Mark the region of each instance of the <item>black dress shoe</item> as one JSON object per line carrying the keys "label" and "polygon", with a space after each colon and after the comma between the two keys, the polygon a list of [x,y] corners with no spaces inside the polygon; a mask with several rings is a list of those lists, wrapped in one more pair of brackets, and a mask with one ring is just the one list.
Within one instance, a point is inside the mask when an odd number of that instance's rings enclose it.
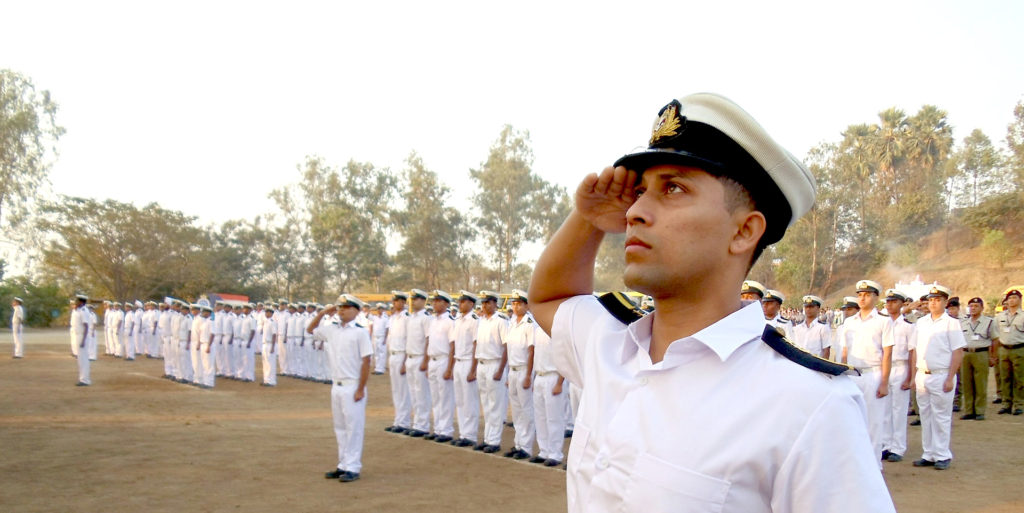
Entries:
{"label": "black dress shoe", "polygon": [[573,430],[571,429],[566,429],[564,432],[564,438],[571,438],[573,435]]}
{"label": "black dress shoe", "polygon": [[410,429],[406,431],[407,435],[414,438],[420,438],[426,436],[427,434],[426,432],[414,429]]}
{"label": "black dress shoe", "polygon": [[888,459],[888,457],[891,453],[891,452],[887,450],[883,450],[881,454],[881,461],[884,461]]}
{"label": "black dress shoe", "polygon": [[483,451],[487,446],[487,445],[483,443],[479,443],[475,445],[474,444],[473,449],[475,451]]}
{"label": "black dress shoe", "polygon": [[507,458],[511,458],[518,454],[518,449],[514,448],[510,450],[503,454],[503,456]]}
{"label": "black dress shoe", "polygon": [[325,473],[325,478],[328,479],[337,479],[341,477],[345,472],[343,470],[335,468],[335,469],[329,472]]}
{"label": "black dress shoe", "polygon": [[914,467],[923,467],[934,466],[935,462],[921,458],[923,459],[916,460],[912,463]]}
{"label": "black dress shoe", "polygon": [[954,405],[952,409],[953,412],[957,412],[961,411],[961,407],[958,405]]}
{"label": "black dress shoe", "polygon": [[433,433],[431,433],[424,436],[422,437],[426,440],[434,440],[436,437],[437,436]]}
{"label": "black dress shoe", "polygon": [[76,383],[76,386],[89,386],[89,384],[80,381]]}
{"label": "black dress shoe", "polygon": [[985,420],[985,415],[983,414],[978,414],[975,418],[974,420],[981,421]]}
{"label": "black dress shoe", "polygon": [[946,459],[944,460],[940,460],[935,462],[933,467],[937,470],[945,470],[949,468],[951,461],[950,459]]}
{"label": "black dress shoe", "polygon": [[528,463],[533,463],[538,464],[545,463],[547,460],[538,456],[534,456],[528,460],[530,462]]}
{"label": "black dress shoe", "polygon": [[544,465],[548,467],[555,467],[561,465],[562,462],[557,460],[552,459],[549,459],[545,460]]}
{"label": "black dress shoe", "polygon": [[912,410],[908,410],[907,416],[915,416],[919,414],[915,411],[916,410],[911,409]]}
{"label": "black dress shoe", "polygon": [[903,457],[901,455],[894,453],[890,453],[887,459],[888,462],[898,462],[902,461]]}
{"label": "black dress shoe", "polygon": [[500,451],[500,446],[498,445],[486,445],[482,450],[482,452],[490,454],[492,453],[496,453]]}
{"label": "black dress shoe", "polygon": [[910,426],[919,426],[921,425],[921,421],[919,418],[914,420],[909,423]]}
{"label": "black dress shoe", "polygon": [[992,403],[995,404],[1000,404],[1002,403],[1002,399],[997,397],[998,398],[994,399]]}
{"label": "black dress shoe", "polygon": [[440,435],[442,436],[437,436],[434,440],[435,442],[440,443],[446,443],[451,441],[452,437],[444,435]]}
{"label": "black dress shoe", "polygon": [[393,432],[393,430],[395,426],[388,426],[383,429],[387,432]]}
{"label": "black dress shoe", "polygon": [[468,439],[462,438],[463,439],[454,440],[451,444],[457,447],[469,447],[474,446],[474,443]]}
{"label": "black dress shoe", "polygon": [[530,457],[528,453],[523,450],[519,449],[521,450],[517,450],[516,454],[512,455],[513,459],[520,460],[526,459]]}
{"label": "black dress shoe", "polygon": [[972,413],[973,414],[966,414],[961,416],[960,419],[963,420],[975,420],[977,417],[977,415]]}
{"label": "black dress shoe", "polygon": [[360,474],[358,473],[350,472],[346,472],[338,478],[340,482],[350,482],[360,479]]}
{"label": "black dress shoe", "polygon": [[1013,415],[1019,415],[1024,414],[1024,409],[1022,409],[1018,408],[1013,411]]}
{"label": "black dress shoe", "polygon": [[1007,414],[1011,413],[1012,409],[1009,407],[1005,407],[1001,409],[996,413],[1000,414]]}
{"label": "black dress shoe", "polygon": [[507,427],[514,427],[514,423],[512,422],[506,422],[503,424]]}

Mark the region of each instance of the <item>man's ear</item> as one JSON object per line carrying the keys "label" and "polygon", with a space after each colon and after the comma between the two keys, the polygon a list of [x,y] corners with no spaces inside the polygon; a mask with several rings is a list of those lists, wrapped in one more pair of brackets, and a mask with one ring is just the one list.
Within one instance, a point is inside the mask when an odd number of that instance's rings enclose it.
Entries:
{"label": "man's ear", "polygon": [[764,216],[760,211],[752,210],[739,209],[732,215],[736,228],[733,238],[730,242],[729,249],[732,254],[741,254],[749,252],[753,252],[766,230],[766,220]]}

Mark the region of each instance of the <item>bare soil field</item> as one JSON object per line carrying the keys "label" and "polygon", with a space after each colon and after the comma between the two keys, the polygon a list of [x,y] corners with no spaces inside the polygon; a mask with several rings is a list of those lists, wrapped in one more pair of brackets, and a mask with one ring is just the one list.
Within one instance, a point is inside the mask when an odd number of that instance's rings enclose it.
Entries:
{"label": "bare soil field", "polygon": [[[78,366],[69,355],[68,333],[58,330],[29,330],[25,359],[12,360],[10,333],[0,336],[0,489],[0,512],[253,512],[372,511],[403,512],[530,512],[566,510],[564,471],[384,432],[392,414],[387,376],[370,376],[362,480],[346,484],[322,478],[336,463],[336,449],[329,408],[329,386],[282,377],[275,389],[218,378],[215,390],[203,390],[162,379],[162,360],[142,358],[130,363],[101,355],[92,367],[93,387],[75,387]],[[885,475],[899,511],[909,513],[976,512],[1024,512],[1024,416],[997,415],[992,406],[984,422],[953,420],[953,466],[945,472],[911,467],[910,461],[920,456],[920,428],[910,427],[910,448],[903,463],[886,464]],[[506,428],[503,447],[511,447],[512,429]]]}

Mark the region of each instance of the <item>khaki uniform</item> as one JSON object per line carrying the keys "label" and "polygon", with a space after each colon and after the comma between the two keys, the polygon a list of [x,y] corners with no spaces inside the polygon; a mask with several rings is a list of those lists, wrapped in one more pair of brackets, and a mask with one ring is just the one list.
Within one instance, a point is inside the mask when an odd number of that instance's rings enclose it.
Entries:
{"label": "khaki uniform", "polygon": [[999,330],[1000,345],[999,349],[1000,385],[1004,408],[1013,409],[1024,409],[1024,313],[1019,309],[1013,313],[1008,310],[998,313],[996,319]]}
{"label": "khaki uniform", "polygon": [[989,370],[989,360],[992,342],[1000,338],[996,322],[993,318],[981,315],[975,323],[970,317],[961,320],[964,336],[967,341],[961,371],[961,388],[963,396],[963,412],[967,414],[984,415],[986,411],[987,397],[987,386]]}

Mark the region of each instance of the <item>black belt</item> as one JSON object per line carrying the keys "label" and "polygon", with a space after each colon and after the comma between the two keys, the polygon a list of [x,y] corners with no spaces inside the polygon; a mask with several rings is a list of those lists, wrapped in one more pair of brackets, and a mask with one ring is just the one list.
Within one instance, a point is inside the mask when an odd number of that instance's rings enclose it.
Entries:
{"label": "black belt", "polygon": [[989,347],[980,347],[978,348],[965,348],[965,351],[971,353],[975,353],[989,350]]}
{"label": "black belt", "polygon": [[1001,344],[1002,347],[1009,350],[1024,348],[1024,343],[1019,343],[1021,344],[1011,345]]}

